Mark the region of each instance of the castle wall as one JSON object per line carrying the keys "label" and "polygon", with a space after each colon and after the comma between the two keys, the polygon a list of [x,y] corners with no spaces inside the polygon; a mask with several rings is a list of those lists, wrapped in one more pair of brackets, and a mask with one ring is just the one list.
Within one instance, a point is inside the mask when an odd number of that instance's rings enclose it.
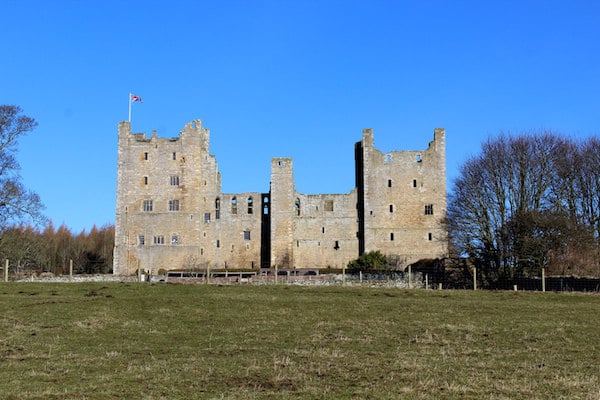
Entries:
{"label": "castle wall", "polygon": [[396,256],[402,266],[424,258],[441,258],[447,254],[447,238],[443,223],[446,211],[445,166],[445,131],[437,128],[427,149],[422,151],[393,151],[385,154],[375,148],[372,129],[364,129],[362,140],[355,145],[356,173],[356,188],[346,194],[328,194],[306,195],[295,191],[292,158],[273,158],[271,162],[271,184],[269,193],[256,192],[225,194],[221,192],[221,178],[215,157],[209,151],[209,131],[197,120],[186,125],[177,138],[159,138],[154,131],[149,139],[142,133],[132,133],[129,122],[119,123],[117,193],[114,274],[133,274],[139,268],[154,274],[160,270],[225,269],[257,269],[263,267],[296,268],[341,268],[364,252],[378,250],[387,255]]}
{"label": "castle wall", "polygon": [[293,231],[294,235],[294,265],[298,268],[336,268],[340,269],[346,266],[348,262],[358,257],[358,243],[357,234],[358,230],[356,202],[356,192],[352,190],[351,194],[308,195],[296,194]]}

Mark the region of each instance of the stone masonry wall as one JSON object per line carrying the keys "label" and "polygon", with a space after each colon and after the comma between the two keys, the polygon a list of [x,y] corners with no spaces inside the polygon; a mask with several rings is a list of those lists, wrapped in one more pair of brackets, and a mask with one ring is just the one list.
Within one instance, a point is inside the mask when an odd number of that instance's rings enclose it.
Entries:
{"label": "stone masonry wall", "polygon": [[271,184],[269,193],[254,192],[227,194],[221,192],[221,178],[215,157],[209,151],[210,131],[202,126],[201,121],[195,120],[187,124],[176,138],[160,138],[154,131],[149,139],[144,133],[132,133],[129,122],[120,122],[118,137],[118,160],[114,271],[115,275],[132,275],[139,268],[152,274],[162,270],[231,269],[258,269],[266,266],[284,268],[341,268],[360,255],[361,242],[365,251],[378,250],[387,255],[396,256],[402,266],[424,258],[444,258],[447,253],[447,236],[442,222],[446,214],[445,131],[437,128],[427,149],[422,151],[394,151],[384,154],[375,148],[372,129],[364,129],[361,142],[356,144],[357,187],[346,194],[328,194],[306,195],[295,191],[292,158],[272,158],[271,163]]}

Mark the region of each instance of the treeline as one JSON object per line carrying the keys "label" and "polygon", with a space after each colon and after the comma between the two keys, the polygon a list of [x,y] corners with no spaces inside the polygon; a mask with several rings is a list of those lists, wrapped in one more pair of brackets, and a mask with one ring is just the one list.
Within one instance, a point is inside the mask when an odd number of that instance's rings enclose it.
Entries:
{"label": "treeline", "polygon": [[593,137],[583,141],[575,141],[550,132],[535,132],[516,135],[502,134],[483,143],[480,155],[468,159],[463,165],[449,197],[448,210],[448,223],[452,249],[455,257],[475,266],[486,284],[524,277],[539,276],[542,267],[551,275],[600,276],[600,139]]}
{"label": "treeline", "polygon": [[114,225],[107,225],[100,228],[94,226],[89,232],[83,231],[75,235],[63,224],[57,229],[50,222],[46,227],[40,230],[28,225],[21,225],[4,228],[0,234],[0,259],[4,266],[4,260],[8,259],[10,263],[10,270],[20,274],[51,272],[57,275],[69,273],[70,260],[73,260],[73,267],[74,273],[84,274],[111,273],[113,265]]}

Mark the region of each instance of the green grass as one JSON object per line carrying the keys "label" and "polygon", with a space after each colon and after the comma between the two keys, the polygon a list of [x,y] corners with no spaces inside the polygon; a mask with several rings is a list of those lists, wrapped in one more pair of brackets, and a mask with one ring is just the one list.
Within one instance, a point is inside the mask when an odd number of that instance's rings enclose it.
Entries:
{"label": "green grass", "polygon": [[333,399],[344,398],[423,399],[600,399],[600,295],[578,294],[409,290],[332,287],[111,284],[87,283],[9,283],[0,285],[0,399],[261,399],[278,398]]}

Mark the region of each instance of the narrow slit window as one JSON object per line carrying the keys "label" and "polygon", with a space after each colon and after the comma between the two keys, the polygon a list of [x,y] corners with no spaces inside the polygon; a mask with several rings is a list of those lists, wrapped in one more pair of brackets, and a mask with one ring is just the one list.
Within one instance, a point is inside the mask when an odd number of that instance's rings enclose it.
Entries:
{"label": "narrow slit window", "polygon": [[394,241],[394,233],[390,233],[390,241]]}
{"label": "narrow slit window", "polygon": [[177,159],[176,154],[176,152],[173,152],[172,155],[172,159],[175,160]]}
{"label": "narrow slit window", "polygon": [[251,197],[249,197],[247,201],[247,213],[249,214],[253,214],[253,198]]}
{"label": "narrow slit window", "polygon": [[416,188],[417,186],[417,181],[415,178],[413,181],[413,188]]}
{"label": "narrow slit window", "polygon": [[433,237],[432,233],[430,233],[432,232],[428,233],[428,240],[431,241],[432,241]]}
{"label": "narrow slit window", "polygon": [[390,204],[389,207],[389,212],[392,213],[393,213],[394,209],[394,208],[393,204]]}
{"label": "narrow slit window", "polygon": [[387,183],[388,187],[390,187],[391,189],[392,185],[392,180],[390,179],[388,179],[388,185]]}

